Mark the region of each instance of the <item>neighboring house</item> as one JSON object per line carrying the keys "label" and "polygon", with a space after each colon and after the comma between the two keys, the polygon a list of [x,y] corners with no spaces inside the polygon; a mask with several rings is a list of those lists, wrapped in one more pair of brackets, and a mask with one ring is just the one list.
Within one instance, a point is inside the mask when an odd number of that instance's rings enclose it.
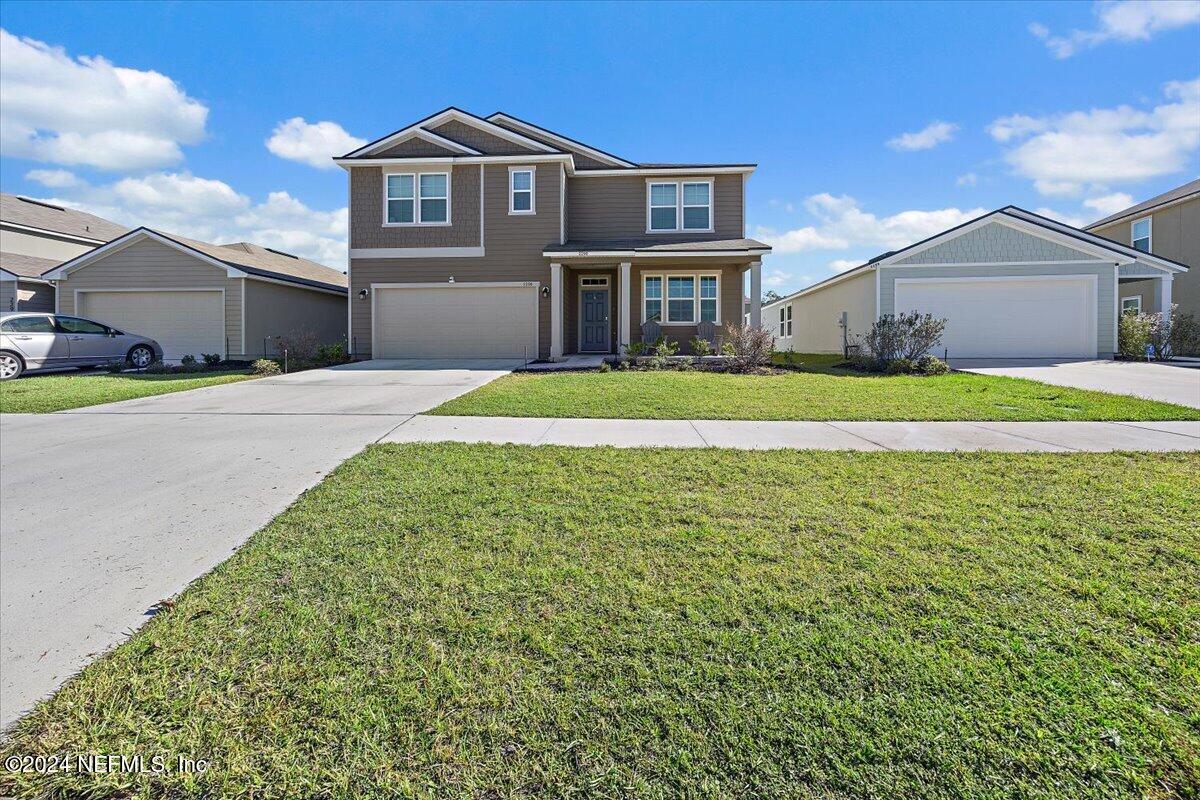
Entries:
{"label": "neighboring house", "polygon": [[68,259],[77,256],[126,232],[127,228],[87,213],[3,192],[0,196],[0,311],[53,311],[55,299],[54,287],[40,275]]}
{"label": "neighboring house", "polygon": [[1109,358],[1117,348],[1118,284],[1136,278],[1169,290],[1173,277],[1187,273],[1186,265],[1132,248],[1009,205],[900,250],[884,255],[763,307],[763,321],[776,333],[778,349],[802,352],[841,352],[844,338],[853,344],[879,316],[908,311],[928,312],[948,320],[941,344],[950,357],[1030,358],[1035,357]]}
{"label": "neighboring house", "polygon": [[323,344],[344,341],[346,326],[346,278],[338,271],[292,255],[247,243],[215,245],[141,227],[60,265],[42,276],[57,283],[57,313],[88,317],[123,330],[152,337],[161,344],[168,360],[214,352],[231,359],[247,359],[276,354],[275,338],[311,330]]}
{"label": "neighboring house", "polygon": [[[1122,309],[1129,312],[1156,312],[1173,302],[1178,304],[1181,310],[1200,316],[1200,255],[1200,178],[1105,218],[1087,227],[1087,231],[1138,249],[1187,265],[1191,271],[1176,276],[1173,281],[1157,281],[1122,279],[1119,289]],[[1164,299],[1164,290],[1169,298]]]}
{"label": "neighboring house", "polygon": [[556,359],[571,353],[610,353],[640,338],[642,322],[656,318],[667,336],[686,342],[704,320],[719,326],[740,319],[745,273],[751,273],[751,298],[760,297],[760,260],[770,247],[744,236],[744,184],[754,164],[645,164],[632,162],[506,114],[482,118],[451,107],[336,159],[349,174],[350,258],[349,338],[358,357],[519,357]]}

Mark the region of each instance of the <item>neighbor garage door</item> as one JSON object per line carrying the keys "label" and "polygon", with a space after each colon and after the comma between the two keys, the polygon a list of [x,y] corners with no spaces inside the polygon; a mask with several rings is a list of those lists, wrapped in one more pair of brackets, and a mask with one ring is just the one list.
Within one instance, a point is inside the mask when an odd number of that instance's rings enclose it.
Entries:
{"label": "neighbor garage door", "polygon": [[928,312],[948,320],[942,343],[952,357],[1034,358],[1039,357],[1067,357],[1094,358],[1097,354],[1096,280],[1094,276],[1048,276],[1044,277],[992,278],[896,279],[895,306],[897,312],[910,311]]}
{"label": "neighbor garage door", "polygon": [[439,285],[434,286],[378,287],[373,289],[374,313],[373,357],[378,358],[538,358],[537,285]]}
{"label": "neighbor garage door", "polygon": [[79,314],[128,332],[148,336],[160,342],[167,360],[177,360],[189,354],[199,359],[202,353],[218,353],[226,356],[224,295],[222,291],[119,291],[81,292]]}

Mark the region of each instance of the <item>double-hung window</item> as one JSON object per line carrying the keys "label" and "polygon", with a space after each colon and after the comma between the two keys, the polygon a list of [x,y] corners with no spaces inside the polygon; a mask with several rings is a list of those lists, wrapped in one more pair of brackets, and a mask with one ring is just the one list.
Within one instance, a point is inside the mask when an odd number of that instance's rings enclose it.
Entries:
{"label": "double-hung window", "polygon": [[779,307],[779,337],[787,337],[792,335],[792,306]]}
{"label": "double-hung window", "polygon": [[648,207],[647,232],[713,231],[712,206],[712,180],[698,181],[652,181],[648,183]]}
{"label": "double-hung window", "polygon": [[385,175],[386,208],[385,223],[395,225],[418,224],[447,224],[449,220],[449,173],[399,173]]}
{"label": "double-hung window", "polygon": [[534,170],[530,168],[510,168],[509,174],[510,180],[510,214],[535,214],[534,197]]}
{"label": "double-hung window", "polygon": [[1131,315],[1135,316],[1141,313],[1141,295],[1126,297],[1121,299],[1122,313],[1126,315]]}
{"label": "double-hung window", "polygon": [[1151,253],[1152,239],[1152,227],[1151,218],[1146,218],[1133,222],[1131,226],[1131,238],[1132,246],[1136,249],[1143,252]]}
{"label": "double-hung window", "polygon": [[719,280],[717,275],[667,274],[667,275],[643,275],[643,321],[654,321],[666,324],[695,324],[699,322],[719,323]]}

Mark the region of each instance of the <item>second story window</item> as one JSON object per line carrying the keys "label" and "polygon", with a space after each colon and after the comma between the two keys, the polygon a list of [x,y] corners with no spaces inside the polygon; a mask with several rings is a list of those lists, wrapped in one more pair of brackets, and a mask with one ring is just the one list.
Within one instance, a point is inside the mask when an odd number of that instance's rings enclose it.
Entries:
{"label": "second story window", "polygon": [[712,195],[713,185],[711,180],[698,181],[653,181],[648,183],[648,209],[647,232],[699,231],[708,232],[713,230],[712,208]]}
{"label": "second story window", "polygon": [[1151,253],[1151,243],[1152,231],[1151,218],[1146,218],[1132,222],[1131,231],[1131,238],[1132,246],[1136,249],[1143,252]]}
{"label": "second story window", "polygon": [[435,224],[449,224],[449,173],[405,173],[386,175],[385,224],[394,225]]}
{"label": "second story window", "polygon": [[510,178],[510,214],[535,214],[534,193],[534,168],[510,168],[509,174]]}

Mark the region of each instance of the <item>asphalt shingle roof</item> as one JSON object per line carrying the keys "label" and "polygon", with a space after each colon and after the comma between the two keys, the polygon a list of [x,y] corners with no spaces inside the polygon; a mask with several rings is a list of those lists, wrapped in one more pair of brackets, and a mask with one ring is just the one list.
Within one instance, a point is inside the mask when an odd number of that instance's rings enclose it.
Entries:
{"label": "asphalt shingle roof", "polygon": [[1125,209],[1091,224],[1083,230],[1090,230],[1154,208],[1158,206],[1178,200],[1193,194],[1200,195],[1200,179],[1196,179],[1176,188]]}
{"label": "asphalt shingle roof", "polygon": [[85,212],[6,193],[0,193],[0,220],[30,227],[107,242],[127,232],[129,228]]}
{"label": "asphalt shingle roof", "polygon": [[22,277],[37,278],[43,273],[55,267],[61,262],[57,260],[5,252],[0,252],[0,268]]}

